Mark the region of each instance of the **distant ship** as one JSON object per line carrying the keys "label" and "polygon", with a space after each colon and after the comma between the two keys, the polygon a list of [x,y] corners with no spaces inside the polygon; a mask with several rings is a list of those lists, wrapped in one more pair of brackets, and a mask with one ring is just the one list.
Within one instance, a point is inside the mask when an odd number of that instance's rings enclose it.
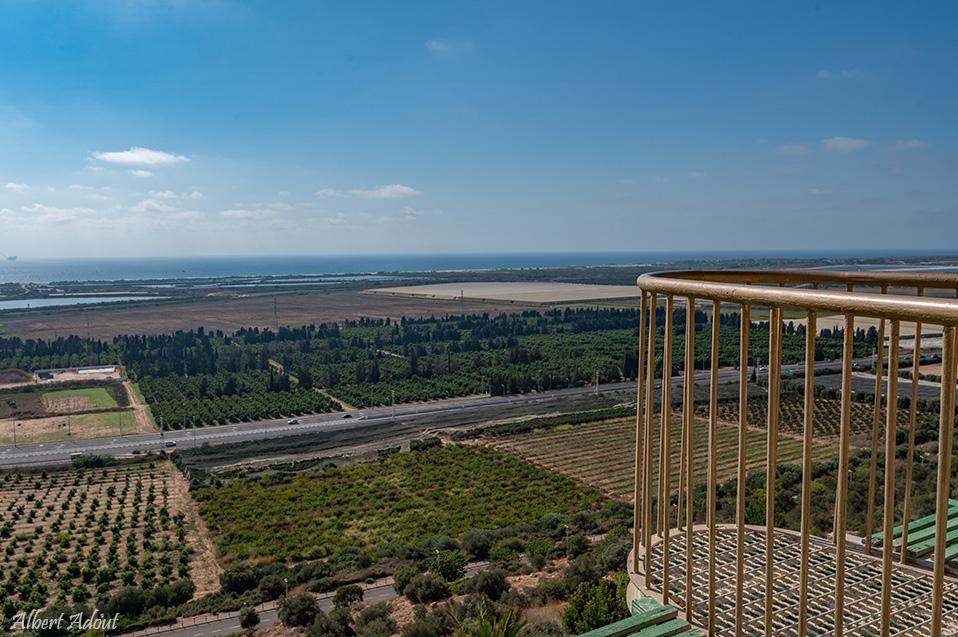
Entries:
{"label": "distant ship", "polygon": [[15,261],[17,260],[17,256],[8,256],[5,258],[9,261]]}

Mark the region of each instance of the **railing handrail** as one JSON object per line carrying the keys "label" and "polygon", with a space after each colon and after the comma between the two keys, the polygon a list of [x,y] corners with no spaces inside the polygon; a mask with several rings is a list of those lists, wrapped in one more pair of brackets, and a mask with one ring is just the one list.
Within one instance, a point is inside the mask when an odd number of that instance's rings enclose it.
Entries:
{"label": "railing handrail", "polygon": [[[820,277],[816,271],[774,270],[750,271],[693,270],[649,273],[638,276],[637,285],[646,292],[766,307],[794,308],[904,321],[916,321],[939,325],[958,326],[958,300],[941,298],[855,292],[840,290],[776,287],[748,283],[871,285],[869,286],[958,289],[958,275],[918,276],[924,273],[911,274],[909,284],[901,275],[885,276],[881,273],[844,273],[832,272]],[[838,274],[868,275],[867,280],[859,277],[833,277]]]}
{"label": "railing handrail", "polygon": [[873,286],[939,288],[944,289],[958,289],[958,273],[899,271],[864,271],[797,269],[784,268],[780,269],[698,269],[651,272],[651,276],[663,276],[731,283],[739,282],[762,283],[857,285]]}

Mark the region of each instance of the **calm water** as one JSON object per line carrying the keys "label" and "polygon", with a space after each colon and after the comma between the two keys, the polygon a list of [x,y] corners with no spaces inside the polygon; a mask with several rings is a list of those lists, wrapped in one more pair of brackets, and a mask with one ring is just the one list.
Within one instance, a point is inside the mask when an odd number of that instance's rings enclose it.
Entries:
{"label": "calm water", "polygon": [[[661,263],[699,259],[715,260],[753,258],[855,258],[890,255],[891,251],[797,252],[615,252],[397,255],[268,256],[242,257],[167,257],[99,259],[31,259],[22,257],[15,261],[0,260],[0,283],[21,282],[41,283],[59,281],[104,281],[273,275],[328,275],[352,273],[424,272],[447,270],[558,267],[579,265],[586,266]],[[926,253],[895,253],[895,256],[921,256]]]}
{"label": "calm water", "polygon": [[6,310],[32,308],[89,304],[94,304],[129,301],[152,300],[162,299],[167,297],[139,296],[84,296],[80,297],[64,297],[27,299],[0,301],[0,311]]}

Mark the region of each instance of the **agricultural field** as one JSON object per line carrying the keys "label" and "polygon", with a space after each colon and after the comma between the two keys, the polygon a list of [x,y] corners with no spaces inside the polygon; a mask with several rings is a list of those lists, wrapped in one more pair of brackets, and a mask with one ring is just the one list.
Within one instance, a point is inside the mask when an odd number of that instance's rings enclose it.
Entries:
{"label": "agricultural field", "polygon": [[[581,483],[592,486],[613,497],[632,499],[634,486],[635,440],[635,419],[629,418],[570,426],[562,426],[549,430],[487,440],[488,445],[565,475]],[[736,476],[738,428],[721,424],[718,429],[717,473],[719,481]],[[693,433],[696,480],[700,483],[706,479],[708,425],[706,420],[696,419]],[[767,438],[763,431],[749,429],[747,435],[748,470],[763,468],[765,464]],[[799,462],[801,458],[801,440],[781,435],[778,450],[779,462],[784,464]],[[681,417],[672,416],[673,440],[671,459],[672,484],[677,487],[680,464]],[[815,442],[815,460],[820,461],[837,455],[837,445]],[[654,448],[658,448],[660,419],[656,413],[656,426],[653,432]],[[654,458],[654,484],[658,483],[658,458]]]}
{"label": "agricultural field", "polygon": [[457,300],[461,299],[532,303],[559,303],[583,301],[634,298],[640,295],[639,289],[634,285],[604,285],[550,282],[468,282],[464,283],[445,283],[370,289],[364,293],[372,295],[404,296],[433,299]]}
{"label": "agricultural field", "polygon": [[0,476],[0,586],[3,615],[9,618],[19,609],[41,608],[56,601],[72,604],[95,604],[120,587],[135,586],[148,591],[163,587],[176,592],[183,602],[193,596],[195,590],[208,591],[215,587],[218,572],[215,560],[193,524],[185,479],[169,462],[38,473],[10,473]]}
{"label": "agricultural field", "polygon": [[322,558],[340,548],[352,546],[366,548],[392,541],[412,543],[438,534],[454,537],[472,528],[496,528],[522,521],[532,522],[546,513],[578,511],[604,499],[598,492],[560,475],[489,448],[455,445],[393,455],[381,462],[312,471],[291,477],[235,478],[193,491],[202,515],[225,562],[270,558],[281,561]]}
{"label": "agricultural field", "polygon": [[[840,426],[841,404],[839,400],[815,398],[814,405],[814,429],[816,437],[837,439],[840,435]],[[801,436],[804,430],[804,399],[801,395],[783,393],[780,400],[779,432]],[[869,445],[872,428],[874,409],[872,404],[852,401],[851,406],[851,423],[852,443],[865,446]],[[762,428],[767,425],[767,400],[749,400],[748,405],[749,427]],[[719,403],[719,419],[726,423],[737,424],[739,415],[738,400],[733,401],[723,401]],[[906,428],[910,421],[910,411],[903,409],[897,409],[898,428]],[[704,418],[708,416],[708,405],[701,405],[697,407],[697,415]],[[934,415],[919,413],[919,420],[935,419]],[[885,413],[883,408],[880,423],[880,431],[883,431]]]}
{"label": "agricultural field", "polygon": [[81,386],[28,385],[0,392],[0,445],[54,442],[73,439],[83,439],[153,430],[147,419],[131,402],[126,388],[121,382]]}

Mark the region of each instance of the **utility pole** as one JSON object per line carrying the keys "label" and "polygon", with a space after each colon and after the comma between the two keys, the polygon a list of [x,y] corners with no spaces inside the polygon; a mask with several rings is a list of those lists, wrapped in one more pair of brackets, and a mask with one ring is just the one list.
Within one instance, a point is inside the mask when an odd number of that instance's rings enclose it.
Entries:
{"label": "utility pole", "polygon": [[15,448],[17,446],[16,433],[17,427],[19,427],[19,423],[14,423],[13,428],[13,443]]}
{"label": "utility pole", "polygon": [[460,297],[461,313],[464,317],[464,290],[461,289],[460,293]]}
{"label": "utility pole", "polygon": [[395,420],[395,391],[396,390],[392,389],[391,394],[391,403],[392,419]]}
{"label": "utility pole", "polygon": [[599,373],[597,369],[594,374],[594,394],[598,395],[598,389]]}
{"label": "utility pole", "polygon": [[71,416],[68,412],[67,417],[67,421],[68,437],[72,437],[71,426]]}
{"label": "utility pole", "polygon": [[273,302],[274,308],[273,306],[274,312],[274,320],[275,328],[278,332],[279,328],[278,315],[277,304],[277,300],[275,296],[274,297]]}

